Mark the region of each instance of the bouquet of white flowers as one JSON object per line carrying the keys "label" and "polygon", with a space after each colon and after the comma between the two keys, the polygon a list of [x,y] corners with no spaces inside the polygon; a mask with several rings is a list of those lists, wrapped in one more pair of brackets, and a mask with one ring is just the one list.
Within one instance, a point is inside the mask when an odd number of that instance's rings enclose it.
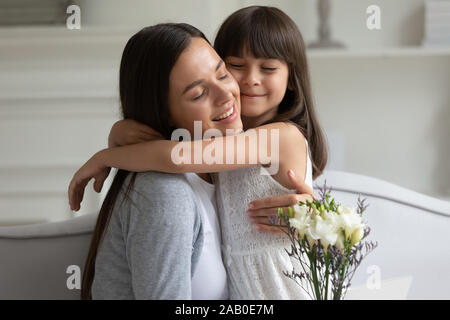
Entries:
{"label": "bouquet of white flowers", "polygon": [[[331,299],[338,300],[344,297],[356,270],[365,256],[376,247],[377,243],[363,241],[370,232],[370,228],[362,222],[362,214],[367,207],[364,203],[366,199],[362,200],[358,197],[357,209],[338,204],[328,191],[325,183],[320,192],[321,200],[301,202],[287,209],[285,214],[281,208],[278,209],[278,217],[271,222],[277,225],[289,236],[291,243],[291,250],[286,252],[290,257],[299,261],[302,270],[283,271],[283,274],[294,280],[312,299],[321,300]],[[287,224],[287,228],[282,227]]]}

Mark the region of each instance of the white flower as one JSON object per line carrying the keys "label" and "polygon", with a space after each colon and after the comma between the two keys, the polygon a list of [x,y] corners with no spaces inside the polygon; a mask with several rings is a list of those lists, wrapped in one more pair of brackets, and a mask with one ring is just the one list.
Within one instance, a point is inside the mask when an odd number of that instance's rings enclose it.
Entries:
{"label": "white flower", "polygon": [[308,213],[306,205],[301,206],[297,204],[293,206],[294,213],[294,217],[290,219],[289,218],[289,223],[294,227],[296,228],[300,235],[300,236],[302,240],[304,236],[306,231],[310,228],[310,223],[311,221],[310,214]]}
{"label": "white flower", "polygon": [[338,231],[339,231],[336,219],[336,216],[333,212],[323,211],[322,216],[318,215],[316,216],[314,228],[312,232],[316,239],[320,239],[322,245],[326,253],[326,251],[329,245],[334,245],[338,237]]}
{"label": "white flower", "polygon": [[303,239],[305,234],[310,227],[311,218],[307,215],[305,215],[298,218],[295,217],[290,219],[289,222],[291,225],[292,226],[299,232],[301,239]]}
{"label": "white flower", "polygon": [[[361,240],[364,234],[364,229],[365,225],[363,224],[361,219],[361,215],[356,212],[353,208],[344,207],[341,214],[338,215],[338,225],[340,230],[344,230],[345,235],[345,239],[350,239],[352,246],[357,243]],[[342,250],[344,237],[340,233],[337,247]]]}
{"label": "white flower", "polygon": [[358,243],[363,238],[364,234],[364,226],[361,226],[354,230],[353,234],[352,232],[351,240],[351,244],[352,246]]}
{"label": "white flower", "polygon": [[361,215],[356,212],[354,208],[339,205],[336,212],[324,210],[314,210],[308,211],[307,205],[299,205],[297,204],[293,206],[294,216],[289,219],[289,223],[297,230],[302,240],[306,238],[311,248],[319,239],[325,251],[329,246],[334,245],[340,250],[344,249],[344,243],[346,239],[350,240],[352,246],[360,241],[364,234],[364,229],[365,225],[361,222]]}
{"label": "white flower", "polygon": [[299,204],[295,204],[293,207],[294,213],[294,218],[298,218],[297,219],[303,216],[308,214],[308,207],[306,205],[302,205],[300,206]]}
{"label": "white flower", "polygon": [[341,232],[338,232],[338,236],[335,244],[336,246],[339,250],[343,250],[345,246],[344,245],[344,237]]}

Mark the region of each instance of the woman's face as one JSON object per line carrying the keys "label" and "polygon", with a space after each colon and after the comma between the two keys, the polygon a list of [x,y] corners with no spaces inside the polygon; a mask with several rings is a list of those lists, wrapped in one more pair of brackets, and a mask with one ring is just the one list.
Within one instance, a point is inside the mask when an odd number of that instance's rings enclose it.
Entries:
{"label": "woman's face", "polygon": [[224,136],[227,129],[243,130],[240,115],[240,94],[238,84],[227,70],[225,64],[210,45],[202,38],[195,37],[191,39],[189,47],[180,55],[171,72],[169,80],[169,107],[171,124],[178,128],[184,128],[194,134],[194,121],[202,121],[202,132],[208,129],[219,129]]}

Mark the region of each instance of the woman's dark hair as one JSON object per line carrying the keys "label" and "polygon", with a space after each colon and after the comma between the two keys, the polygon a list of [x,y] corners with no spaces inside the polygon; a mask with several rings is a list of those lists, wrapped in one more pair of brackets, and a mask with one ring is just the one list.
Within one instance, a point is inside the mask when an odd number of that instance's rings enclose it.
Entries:
{"label": "woman's dark hair", "polygon": [[308,141],[311,152],[311,159],[314,179],[321,175],[326,165],[328,156],[326,140],[318,121],[314,108],[313,99],[304,41],[299,29],[289,16],[279,9],[265,6],[251,6],[239,10],[230,15],[220,27],[214,42],[214,48],[224,61],[228,56],[236,56],[241,57],[247,52],[251,53],[255,58],[265,58],[282,60],[287,63],[289,70],[288,86],[285,95],[278,108],[276,117],[267,122],[290,121],[296,124]]}
{"label": "woman's dark hair", "polygon": [[[189,46],[193,37],[199,37],[208,41],[202,32],[189,24],[179,23],[166,23],[144,28],[129,39],[124,49],[121,60],[119,81],[121,109],[124,119],[132,119],[145,124],[161,133],[166,139],[170,139],[173,128],[169,126],[169,108],[168,103],[169,79],[171,71],[181,53]],[[91,289],[95,271],[95,263],[98,249],[104,234],[117,199],[130,172],[123,170],[118,170],[101,207],[91,242],[83,274],[81,293],[81,299],[91,299]],[[129,193],[135,181],[136,173],[132,173],[124,199]]]}

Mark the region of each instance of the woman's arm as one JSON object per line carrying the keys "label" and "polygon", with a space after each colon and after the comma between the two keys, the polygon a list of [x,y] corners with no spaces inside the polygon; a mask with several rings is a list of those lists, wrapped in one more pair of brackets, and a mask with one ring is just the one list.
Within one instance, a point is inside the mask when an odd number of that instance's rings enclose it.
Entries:
{"label": "woman's arm", "polygon": [[[151,172],[137,175],[131,197],[132,201],[122,207],[121,217],[126,256],[130,267],[132,287],[136,299],[191,299],[191,278],[201,250],[201,219],[195,203],[195,196],[191,187],[183,177],[155,172]],[[176,193],[176,202],[172,197]]]}

